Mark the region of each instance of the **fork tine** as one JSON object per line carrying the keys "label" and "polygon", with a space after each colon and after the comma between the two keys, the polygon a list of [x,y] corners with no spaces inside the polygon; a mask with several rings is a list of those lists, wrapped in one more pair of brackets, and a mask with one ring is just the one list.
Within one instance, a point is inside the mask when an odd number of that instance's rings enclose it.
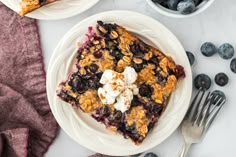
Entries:
{"label": "fork tine", "polygon": [[203,104],[201,105],[199,105],[199,109],[195,120],[194,123],[195,125],[199,125],[202,117],[203,117],[203,116],[205,109],[208,105],[206,104],[208,104],[211,97],[211,93],[209,91],[208,93]]}
{"label": "fork tine", "polygon": [[192,108],[193,108],[196,101],[201,91],[202,90],[198,90],[197,94],[195,96],[190,104],[190,106],[185,117],[185,119],[186,119],[190,120]]}
{"label": "fork tine", "polygon": [[192,107],[191,114],[193,116],[190,117],[190,121],[194,123],[194,122],[196,118],[198,110],[199,112],[199,107],[202,101],[205,94],[205,90],[201,90],[202,93],[201,94],[199,99],[195,105],[194,103],[193,109]]}
{"label": "fork tine", "polygon": [[222,97],[222,101],[221,103],[221,99],[217,102],[221,104],[216,104],[214,105],[218,107],[214,107],[214,111],[213,109],[211,113],[210,116],[206,122],[205,128],[205,132],[206,132],[212,123],[219,112],[224,104],[225,104],[226,100],[223,98]]}
{"label": "fork tine", "polygon": [[219,97],[219,99],[217,100],[215,100],[215,104],[214,104],[212,109],[211,110],[209,114],[210,114],[214,111],[216,107],[220,105],[221,101],[224,101],[224,98],[223,97]]}
{"label": "fork tine", "polygon": [[216,98],[217,100],[217,95],[216,97],[211,94],[210,98],[208,100],[208,105],[206,105],[205,112],[204,110],[202,118],[199,124],[199,126],[205,125],[206,120],[209,116],[210,110],[212,106],[215,101]]}

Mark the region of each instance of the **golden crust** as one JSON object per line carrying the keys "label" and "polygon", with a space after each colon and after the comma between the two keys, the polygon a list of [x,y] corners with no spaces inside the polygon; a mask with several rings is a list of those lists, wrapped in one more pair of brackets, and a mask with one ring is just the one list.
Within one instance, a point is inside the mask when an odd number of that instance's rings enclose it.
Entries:
{"label": "golden crust", "polygon": [[57,0],[49,0],[41,4],[40,4],[39,0],[21,0],[20,5],[21,8],[19,12],[19,15],[23,16],[30,12],[35,10],[41,7],[42,6],[53,2]]}

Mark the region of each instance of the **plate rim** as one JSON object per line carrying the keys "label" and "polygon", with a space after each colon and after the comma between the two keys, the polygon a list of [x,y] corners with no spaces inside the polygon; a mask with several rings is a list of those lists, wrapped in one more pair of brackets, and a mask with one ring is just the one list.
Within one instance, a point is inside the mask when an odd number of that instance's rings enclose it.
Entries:
{"label": "plate rim", "polygon": [[[182,51],[185,51],[179,40],[177,38],[168,28],[161,23],[155,19],[146,15],[136,12],[132,11],[122,10],[115,10],[111,11],[107,11],[96,14],[93,15],[88,17],[74,25],[71,29],[69,29],[59,42],[54,50],[54,51],[49,61],[48,72],[50,72],[51,67],[54,67],[49,63],[53,63],[53,55],[54,57],[57,51],[60,47],[60,44],[64,42],[66,39],[66,37],[70,36],[70,32],[71,32],[78,27],[83,23],[88,20],[97,16],[105,15],[113,13],[112,14],[120,15],[118,14],[120,13],[125,14],[123,13],[144,17],[142,18],[147,18],[158,24],[162,27],[166,29],[171,36],[172,36],[173,40],[177,41],[178,46],[181,47]],[[185,112],[180,119],[181,119],[170,132],[165,136],[164,140],[157,144],[152,145],[146,149],[145,150],[151,149],[152,148],[166,140],[179,126],[183,119],[187,111],[189,105],[186,105]],[[74,140],[81,145],[89,149],[100,153],[105,153],[103,151],[97,150],[94,149],[82,144],[82,143],[77,140],[73,138],[73,136],[68,133],[67,130],[63,129],[59,122],[58,122],[62,129]],[[192,82],[192,73],[191,68],[189,62],[187,68],[188,68],[189,78]],[[110,155],[131,155],[129,154],[120,154],[106,153],[104,154]],[[191,93],[190,91],[189,96],[187,99],[187,103],[190,104],[190,101],[192,92]],[[49,91],[49,87],[48,85],[49,75],[47,75],[47,92]],[[192,91],[192,83],[191,83],[189,88]],[[50,99],[48,94],[47,95],[50,103]],[[53,111],[51,104],[50,107]],[[58,120],[55,115],[54,115],[57,120],[58,121]],[[187,59],[187,54],[186,57]],[[139,153],[141,152],[136,152]]]}
{"label": "plate rim", "polygon": [[[81,14],[94,6],[101,1],[99,0],[93,0],[93,3],[89,4],[91,5],[88,5],[82,9],[80,10],[79,8],[77,12],[76,11],[72,13],[68,14],[62,14],[65,16],[50,16],[36,17],[38,16],[31,13],[31,12],[25,15],[25,17],[33,18],[33,19],[49,21],[60,20],[76,16],[77,15]],[[2,3],[12,10],[17,13],[18,11],[19,10],[15,10],[17,9],[13,7],[10,3],[10,1],[14,1],[12,0],[0,0]],[[38,8],[38,9],[33,11],[35,14],[35,12],[39,12],[40,14],[40,9],[42,8]],[[50,5],[54,5],[52,4],[47,4]],[[44,5],[43,8],[45,7]]]}

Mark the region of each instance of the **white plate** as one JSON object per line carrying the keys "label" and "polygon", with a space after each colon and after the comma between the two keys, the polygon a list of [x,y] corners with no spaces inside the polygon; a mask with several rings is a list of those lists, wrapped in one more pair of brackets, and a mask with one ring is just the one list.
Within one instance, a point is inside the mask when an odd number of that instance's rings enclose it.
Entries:
{"label": "white plate", "polygon": [[[46,20],[54,20],[66,18],[71,17],[78,14],[83,12],[87,10],[100,1],[98,0],[58,0],[58,1],[47,5],[40,8],[34,11],[27,14],[26,16],[29,17],[37,19]],[[19,2],[22,0],[1,0],[4,4],[13,10],[17,12],[19,12],[20,8]]]}
{"label": "white plate", "polygon": [[[164,141],[169,136],[174,132],[181,122],[188,108],[190,100],[192,88],[192,75],[190,66],[185,51],[175,36],[166,28],[163,25],[151,18],[138,13],[126,11],[111,11],[94,15],[82,21],[76,25],[65,35],[56,48],[51,58],[49,65],[47,79],[47,90],[50,106],[55,117],[59,124],[69,136],[80,144],[89,149],[97,152],[109,155],[118,155],[120,156],[134,154],[148,150]],[[160,49],[167,54],[172,56],[177,63],[184,66],[186,73],[186,78],[178,83],[178,87],[173,94],[166,110],[162,116],[157,126],[147,137],[141,145],[139,146],[134,145],[130,140],[125,139],[120,135],[115,135],[107,131],[103,125],[97,122],[84,113],[77,112],[68,104],[60,100],[56,95],[56,89],[59,82],[65,80],[70,71],[72,61],[75,57],[77,48],[76,46],[77,42],[85,40],[85,35],[89,26],[95,26],[97,20],[101,20],[105,22],[110,22],[120,24],[132,32],[139,35],[143,39],[149,43]]]}

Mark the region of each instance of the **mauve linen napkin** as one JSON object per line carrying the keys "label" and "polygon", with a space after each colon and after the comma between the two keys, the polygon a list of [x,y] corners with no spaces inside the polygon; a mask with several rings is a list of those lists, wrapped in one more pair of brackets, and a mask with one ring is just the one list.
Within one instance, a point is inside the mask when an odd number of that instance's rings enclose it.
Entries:
{"label": "mauve linen napkin", "polygon": [[37,25],[35,20],[25,17],[21,17],[6,7],[0,2],[0,157],[42,157],[56,136],[58,131],[58,126],[52,114],[46,97],[45,78],[45,73],[43,63],[42,51],[41,50]]}

